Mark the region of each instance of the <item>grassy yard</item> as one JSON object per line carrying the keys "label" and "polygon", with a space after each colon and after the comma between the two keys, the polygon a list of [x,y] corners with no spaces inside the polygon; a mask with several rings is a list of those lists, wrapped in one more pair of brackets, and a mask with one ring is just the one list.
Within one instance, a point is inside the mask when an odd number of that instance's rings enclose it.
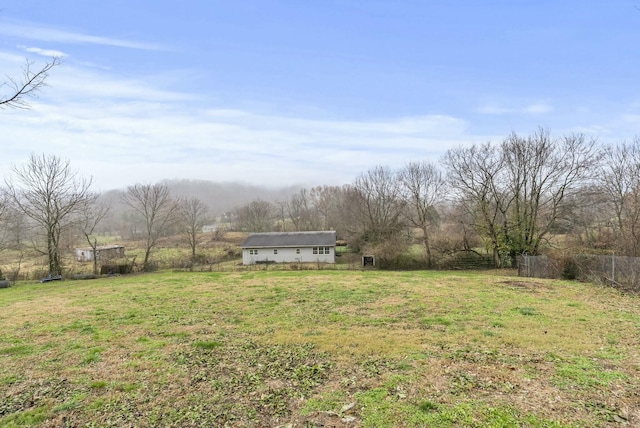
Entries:
{"label": "grassy yard", "polygon": [[579,427],[640,425],[640,298],[588,284],[473,273],[346,271],[255,271],[231,273],[165,273],[43,284],[25,283],[0,291],[0,426],[190,427],[209,426],[356,427]]}

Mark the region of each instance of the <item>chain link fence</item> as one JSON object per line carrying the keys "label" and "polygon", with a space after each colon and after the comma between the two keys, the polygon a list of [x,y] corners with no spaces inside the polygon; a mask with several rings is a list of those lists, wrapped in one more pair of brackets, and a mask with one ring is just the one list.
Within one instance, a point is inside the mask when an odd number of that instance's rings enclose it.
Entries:
{"label": "chain link fence", "polygon": [[640,292],[640,258],[634,257],[611,255],[578,255],[562,257],[550,257],[546,255],[534,256],[524,254],[518,257],[518,272],[520,277],[554,278],[573,279],[601,284],[636,292]]}

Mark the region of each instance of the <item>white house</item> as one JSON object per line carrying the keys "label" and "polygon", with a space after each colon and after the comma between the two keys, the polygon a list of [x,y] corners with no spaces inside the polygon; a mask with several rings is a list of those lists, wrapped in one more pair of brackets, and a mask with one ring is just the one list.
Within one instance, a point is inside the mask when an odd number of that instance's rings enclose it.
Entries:
{"label": "white house", "polygon": [[[124,257],[124,246],[120,245],[105,245],[101,246],[96,246],[95,251],[95,255],[97,260],[106,260],[115,258]],[[93,248],[89,247],[75,249],[76,255],[76,260],[80,262],[94,261],[94,252]]]}
{"label": "white house", "polygon": [[285,232],[255,233],[246,238],[241,245],[244,265],[250,265],[258,263],[293,263],[297,262],[304,263],[310,262],[335,263],[336,231],[311,231],[309,232]]}

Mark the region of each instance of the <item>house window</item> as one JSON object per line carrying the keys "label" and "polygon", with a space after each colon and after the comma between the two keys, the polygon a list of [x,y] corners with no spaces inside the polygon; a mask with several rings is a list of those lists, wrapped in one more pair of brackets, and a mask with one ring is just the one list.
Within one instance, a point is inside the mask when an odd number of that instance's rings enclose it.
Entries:
{"label": "house window", "polygon": [[296,254],[300,254],[300,249],[298,249],[300,248],[296,249]]}
{"label": "house window", "polygon": [[332,247],[313,247],[313,254],[321,254],[319,255],[325,254],[327,255],[331,254],[330,249]]}
{"label": "house window", "polygon": [[278,254],[278,250],[276,249],[273,250],[274,255],[277,255]]}
{"label": "house window", "polygon": [[250,255],[258,255],[258,250],[256,249],[250,249],[249,252]]}

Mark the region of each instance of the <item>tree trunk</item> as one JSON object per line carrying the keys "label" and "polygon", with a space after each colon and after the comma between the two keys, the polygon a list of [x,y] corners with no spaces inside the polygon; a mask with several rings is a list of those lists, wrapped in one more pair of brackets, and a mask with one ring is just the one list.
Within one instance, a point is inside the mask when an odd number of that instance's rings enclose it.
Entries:
{"label": "tree trunk", "polygon": [[427,264],[427,267],[431,268],[433,263],[432,258],[429,239],[428,231],[426,227],[423,227],[423,243],[425,248],[425,252]]}

